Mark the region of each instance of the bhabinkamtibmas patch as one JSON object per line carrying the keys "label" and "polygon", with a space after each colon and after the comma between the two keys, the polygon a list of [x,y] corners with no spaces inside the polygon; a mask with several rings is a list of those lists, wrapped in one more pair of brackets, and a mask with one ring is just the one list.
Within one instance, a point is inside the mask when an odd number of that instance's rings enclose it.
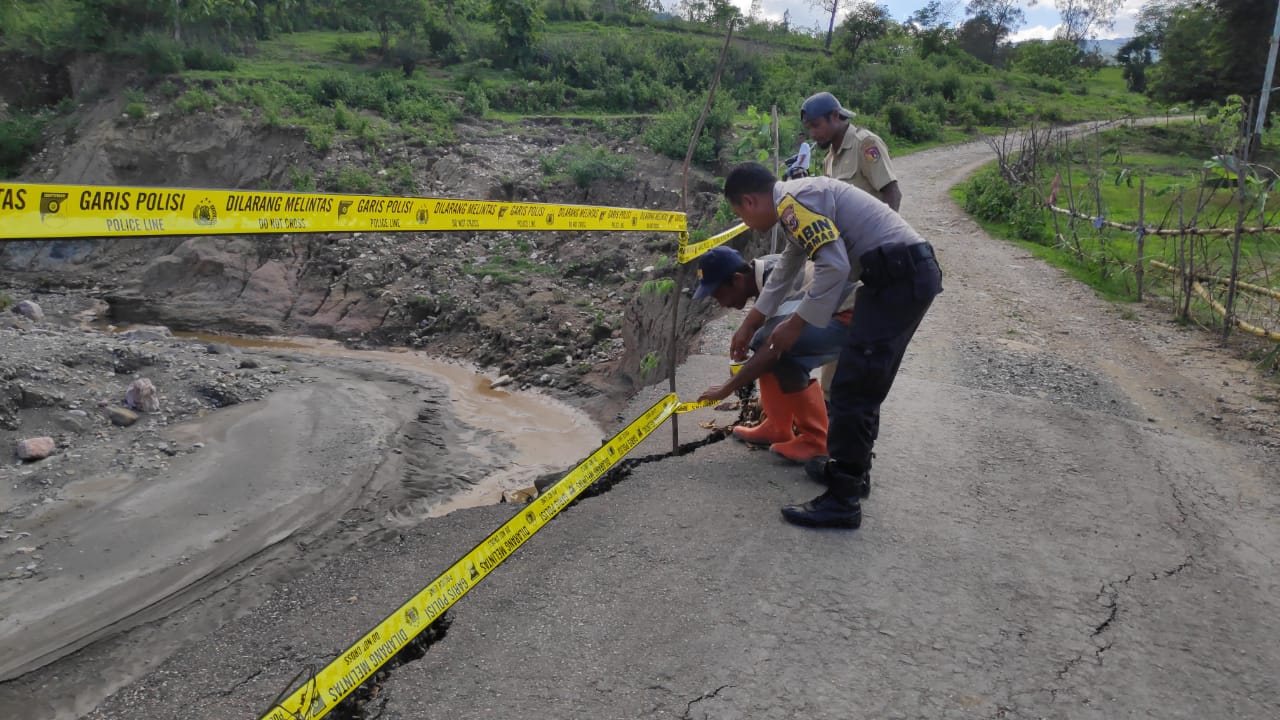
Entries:
{"label": "bhabinkamtibmas patch", "polygon": [[818,249],[827,244],[836,241],[837,235],[834,224],[830,219],[806,208],[788,193],[777,206],[778,215],[783,225],[794,238],[799,241],[809,258],[813,259]]}

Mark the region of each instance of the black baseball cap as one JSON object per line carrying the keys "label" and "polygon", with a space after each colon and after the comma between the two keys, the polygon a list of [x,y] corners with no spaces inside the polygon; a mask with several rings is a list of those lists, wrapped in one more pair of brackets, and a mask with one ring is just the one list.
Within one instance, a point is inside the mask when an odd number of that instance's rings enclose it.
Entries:
{"label": "black baseball cap", "polygon": [[712,295],[722,284],[730,279],[734,273],[748,265],[740,254],[730,246],[720,245],[708,251],[700,258],[697,271],[698,283],[693,294],[692,299],[701,299]]}
{"label": "black baseball cap", "polygon": [[844,118],[854,118],[855,113],[843,107],[837,99],[829,92],[821,92],[807,98],[801,106],[801,121],[803,122],[809,118],[823,117],[832,112],[837,112]]}

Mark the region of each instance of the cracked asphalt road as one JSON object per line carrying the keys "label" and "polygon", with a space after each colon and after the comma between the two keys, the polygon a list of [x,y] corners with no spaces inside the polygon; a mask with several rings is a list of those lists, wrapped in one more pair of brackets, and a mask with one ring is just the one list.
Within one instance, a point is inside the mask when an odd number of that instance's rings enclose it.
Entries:
{"label": "cracked asphalt road", "polygon": [[[945,189],[990,155],[978,142],[901,158],[905,215],[938,247],[947,285],[921,329],[885,410],[872,493],[859,532],[805,530],[784,524],[777,508],[819,492],[801,470],[729,441],[640,467],[610,491],[570,508],[454,608],[449,634],[422,657],[389,673],[365,715],[390,720],[430,717],[681,718],[1267,718],[1280,717],[1280,574],[1280,480],[1274,443],[1207,419],[1203,410],[1233,403],[1249,369],[1224,354],[1205,355],[1198,332],[1173,327],[1160,309],[1133,308],[1124,314],[1018,249],[987,238],[946,198]],[[86,713],[88,718],[256,718],[307,664],[322,665],[510,515],[513,508],[501,505],[463,511],[371,538],[276,591],[261,607],[208,633]],[[726,372],[727,321],[721,320],[681,372],[680,395],[690,397]],[[732,413],[703,410],[681,423],[683,439],[698,437],[697,420],[730,421]],[[651,389],[625,415],[630,418],[660,393]]]}

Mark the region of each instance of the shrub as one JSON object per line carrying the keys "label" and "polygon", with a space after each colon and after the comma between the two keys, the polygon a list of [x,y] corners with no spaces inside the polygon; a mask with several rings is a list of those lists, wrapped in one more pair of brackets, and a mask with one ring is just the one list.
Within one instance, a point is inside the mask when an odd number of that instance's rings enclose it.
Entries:
{"label": "shrub", "polygon": [[936,122],[930,119],[913,106],[896,103],[886,109],[891,134],[912,142],[920,142],[929,140],[939,136],[941,128]]}
{"label": "shrub", "polygon": [[578,145],[570,145],[562,148],[553,155],[544,157],[541,162],[543,172],[550,175],[563,172],[573,179],[576,185],[581,188],[586,188],[598,180],[607,179],[623,179],[629,176],[634,166],[634,160],[630,155],[612,153],[607,148]]}
{"label": "shrub", "polygon": [[339,100],[335,103],[334,110],[334,127],[338,130],[344,131],[352,129],[355,121],[355,115],[347,108],[346,104]]}
{"label": "shrub", "polygon": [[132,102],[127,104],[124,110],[125,114],[130,118],[134,120],[142,119],[146,113],[146,105],[140,102]]}
{"label": "shrub", "polygon": [[996,167],[986,167],[963,185],[964,209],[980,219],[1012,225],[1016,238],[1044,244],[1050,237],[1045,222],[1044,211],[1031,187],[1015,187],[1004,178]]}
{"label": "shrub", "polygon": [[188,114],[199,111],[207,112],[213,110],[216,106],[216,102],[213,96],[201,88],[196,87],[190,89],[175,101],[174,106],[177,111],[184,114]]}
{"label": "shrub", "polygon": [[332,147],[333,141],[333,128],[325,126],[315,126],[307,129],[306,134],[306,140],[313,148],[322,153],[326,152]]}
{"label": "shrub", "polygon": [[464,108],[468,114],[477,117],[484,117],[489,111],[489,101],[486,93],[482,85],[477,82],[473,81],[468,83],[464,100]]}
{"label": "shrub", "polygon": [[289,167],[289,184],[295,190],[301,192],[311,192],[316,190],[316,183],[314,175],[307,169],[299,169],[295,167]]}
{"label": "shrub", "polygon": [[187,69],[227,72],[235,70],[236,66],[236,61],[216,47],[209,45],[200,44],[185,48],[181,53],[182,61]]}
{"label": "shrub", "polygon": [[354,64],[362,63],[366,58],[369,51],[369,42],[358,36],[343,36],[338,38],[334,46],[337,53],[348,61]]}
{"label": "shrub", "polygon": [[4,293],[0,293],[0,311],[6,310],[15,304],[15,300],[13,296]]}
{"label": "shrub", "polygon": [[[644,135],[644,141],[655,151],[674,159],[684,160],[693,130],[702,109],[701,103],[685,103],[684,109],[662,115],[649,126]],[[715,161],[730,131],[737,104],[727,92],[720,92],[717,96],[695,147],[694,162],[707,165]]]}
{"label": "shrub", "polygon": [[6,119],[0,119],[0,178],[11,177],[17,173],[26,159],[40,143],[45,124],[45,119],[41,115],[14,112]]}
{"label": "shrub", "polygon": [[149,74],[156,75],[162,75],[173,74],[181,72],[184,66],[181,46],[166,35],[158,33],[147,33],[140,38],[132,52],[143,65]]}
{"label": "shrub", "polygon": [[345,167],[335,171],[330,171],[322,178],[325,189],[342,193],[356,193],[367,194],[372,192],[374,188],[374,182],[371,176],[365,171],[349,167]]}

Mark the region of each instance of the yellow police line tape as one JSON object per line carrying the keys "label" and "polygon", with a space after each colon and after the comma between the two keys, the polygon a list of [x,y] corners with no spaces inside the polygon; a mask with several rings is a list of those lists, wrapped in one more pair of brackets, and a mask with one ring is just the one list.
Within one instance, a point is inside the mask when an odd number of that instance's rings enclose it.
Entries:
{"label": "yellow police line tape", "polygon": [[712,405],[715,401],[680,402],[676,394],[668,394],[496,530],[286,698],[262,715],[262,720],[313,720],[324,716],[476,585],[587,488],[606,473],[637,445],[673,415]]}
{"label": "yellow police line tape", "polygon": [[691,261],[713,248],[726,242],[748,229],[744,224],[738,224],[732,228],[692,245],[688,243],[688,234],[684,233],[680,236],[678,250],[678,260],[681,264]]}
{"label": "yellow police line tape", "polygon": [[346,232],[475,231],[509,230],[540,231],[640,231],[685,232],[685,213],[595,206],[504,202],[424,197],[395,197],[336,194],[8,183],[0,183],[0,240],[143,237],[185,235]]}

